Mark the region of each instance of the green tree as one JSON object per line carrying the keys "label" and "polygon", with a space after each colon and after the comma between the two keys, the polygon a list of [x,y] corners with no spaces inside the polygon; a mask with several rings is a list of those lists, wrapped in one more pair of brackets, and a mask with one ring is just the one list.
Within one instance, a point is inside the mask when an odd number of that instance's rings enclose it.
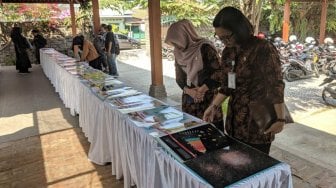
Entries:
{"label": "green tree", "polygon": [[[284,5],[285,0],[241,0],[237,1],[229,0],[161,0],[161,11],[163,16],[170,16],[176,18],[176,20],[184,18],[190,19],[196,26],[205,26],[210,27],[213,18],[220,9],[226,6],[233,6],[239,8],[251,22],[255,29],[255,33],[260,30],[280,34],[282,29]],[[299,3],[291,2],[291,33],[294,33],[302,39],[309,35],[316,37],[319,33],[320,16],[321,8],[321,3],[317,2],[313,3],[305,3],[301,2]],[[113,1],[107,0],[101,0],[101,8],[110,8],[122,12],[134,8],[147,9],[148,4],[148,0],[117,0]],[[327,33],[330,35],[335,35],[336,31],[336,2],[329,4],[327,22]]]}
{"label": "green tree", "polygon": [[[291,4],[290,29],[290,33],[298,36],[302,40],[308,36],[318,38],[320,26],[321,6],[321,2],[302,2],[298,3],[292,2]],[[283,14],[285,0],[267,0],[264,5],[262,15],[261,24],[264,28],[268,28],[271,33],[275,33],[280,34],[282,30]],[[327,35],[335,36],[336,32],[336,3],[329,3],[327,14],[327,24],[326,28],[327,32]]]}
{"label": "green tree", "polygon": [[250,21],[254,28],[255,35],[259,30],[259,25],[262,9],[263,4],[265,0],[240,0],[240,8],[241,10],[244,14]]}

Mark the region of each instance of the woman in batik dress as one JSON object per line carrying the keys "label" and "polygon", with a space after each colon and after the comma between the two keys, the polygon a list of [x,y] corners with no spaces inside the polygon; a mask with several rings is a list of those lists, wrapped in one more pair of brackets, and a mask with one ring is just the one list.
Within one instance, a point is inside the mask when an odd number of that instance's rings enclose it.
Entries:
{"label": "woman in batik dress", "polygon": [[[227,118],[226,116],[225,130],[231,136],[265,153],[269,153],[270,147],[275,135],[282,131],[285,122],[284,103],[284,84],[281,69],[281,65],[278,53],[275,47],[267,41],[253,36],[253,27],[246,17],[238,9],[231,7],[225,7],[215,17],[213,24],[217,38],[221,40],[226,47],[222,53],[221,66],[222,72],[212,76],[217,80],[221,80],[221,86],[218,94],[204,113],[204,120],[211,120],[212,115],[225,98],[230,97]],[[270,106],[273,106],[277,117],[275,121],[269,128],[262,130],[257,124],[251,114],[252,110],[249,107],[252,102],[263,101],[267,100]]]}

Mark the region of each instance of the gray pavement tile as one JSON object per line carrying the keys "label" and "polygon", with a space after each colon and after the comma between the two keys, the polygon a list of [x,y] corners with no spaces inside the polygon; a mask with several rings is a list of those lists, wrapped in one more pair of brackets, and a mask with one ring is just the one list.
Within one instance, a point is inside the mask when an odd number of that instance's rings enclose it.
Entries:
{"label": "gray pavement tile", "polygon": [[44,75],[40,66],[34,64],[30,74],[23,75],[19,75],[13,66],[5,67],[1,67],[0,80],[0,143],[1,143],[24,138],[70,127],[78,127],[78,118],[70,115],[69,110],[65,108],[62,102],[55,91],[50,82]]}

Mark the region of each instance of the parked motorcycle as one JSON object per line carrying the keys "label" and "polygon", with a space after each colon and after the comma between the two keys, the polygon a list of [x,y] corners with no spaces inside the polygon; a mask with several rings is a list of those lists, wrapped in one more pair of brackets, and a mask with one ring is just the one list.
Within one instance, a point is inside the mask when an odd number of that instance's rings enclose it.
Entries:
{"label": "parked motorcycle", "polygon": [[173,61],[175,59],[173,51],[173,49],[168,47],[162,47],[162,54],[163,58],[167,58],[168,61]]}
{"label": "parked motorcycle", "polygon": [[288,59],[289,63],[289,64],[284,71],[284,76],[286,80],[290,82],[296,80],[310,78],[314,76],[318,78],[319,76],[319,71],[317,65],[315,61],[314,55],[315,54],[306,52],[306,53],[301,54],[300,56],[296,58],[292,58]]}
{"label": "parked motorcycle", "polygon": [[321,86],[327,84],[329,84],[323,89],[322,93],[322,97],[326,104],[330,105],[331,106],[336,107],[336,82],[333,81],[336,81],[336,70],[332,70],[334,71],[330,71],[329,76],[328,78],[324,79],[323,83],[319,85]]}

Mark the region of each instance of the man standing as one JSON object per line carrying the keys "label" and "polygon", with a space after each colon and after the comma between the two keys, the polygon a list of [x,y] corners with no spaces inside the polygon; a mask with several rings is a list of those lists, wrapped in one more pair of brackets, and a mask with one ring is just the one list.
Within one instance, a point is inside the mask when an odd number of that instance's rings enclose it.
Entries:
{"label": "man standing", "polygon": [[115,77],[117,77],[119,76],[116,64],[116,40],[112,31],[112,26],[110,25],[108,25],[104,27],[104,30],[107,31],[105,38],[105,50],[107,57],[107,62],[109,69],[109,74]]}
{"label": "man standing", "polygon": [[39,30],[35,29],[33,30],[32,31],[33,36],[34,34],[34,38],[32,42],[33,46],[35,46],[35,53],[37,64],[40,64],[40,55],[39,51],[40,49],[45,47],[47,43],[47,40],[40,34]]}
{"label": "man standing", "polygon": [[105,46],[105,36],[104,29],[101,28],[104,27],[105,24],[102,24],[100,29],[99,34],[95,35],[94,39],[93,40],[93,44],[100,57],[99,57],[102,64],[104,68],[104,72],[108,71],[107,60],[106,61]]}

